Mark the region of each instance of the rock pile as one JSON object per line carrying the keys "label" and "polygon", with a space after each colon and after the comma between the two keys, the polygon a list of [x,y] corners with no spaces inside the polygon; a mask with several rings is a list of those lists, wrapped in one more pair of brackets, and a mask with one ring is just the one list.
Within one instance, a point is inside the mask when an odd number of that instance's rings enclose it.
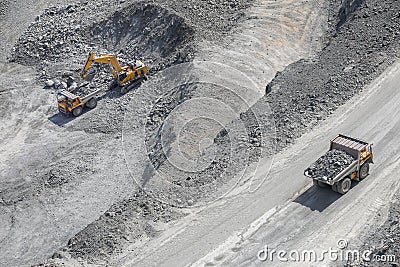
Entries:
{"label": "rock pile", "polygon": [[[192,60],[194,54],[193,39],[194,30],[178,15],[156,4],[140,3],[131,4],[114,13],[99,7],[89,2],[85,2],[80,4],[70,5],[60,8],[48,8],[43,15],[38,16],[36,20],[20,38],[16,45],[12,56],[10,60],[19,63],[38,66],[42,71],[41,79],[47,79],[61,69],[75,71],[80,70],[89,51],[93,51],[97,55],[101,53],[114,53],[120,58],[131,60],[142,59],[148,66],[150,72],[161,70],[171,65]],[[114,6],[118,9],[122,7]]]}
{"label": "rock pile", "polygon": [[[142,59],[148,66],[150,74],[176,64],[192,61],[196,51],[195,47],[197,42],[205,38],[210,39],[220,38],[220,34],[227,32],[244,16],[244,9],[251,5],[253,1],[231,0],[221,0],[203,1],[193,0],[181,2],[170,0],[162,0],[157,3],[144,1],[120,1],[95,2],[85,1],[60,7],[53,7],[46,9],[44,13],[36,18],[32,24],[20,38],[14,48],[10,60],[19,63],[38,66],[43,73],[41,78],[45,81],[51,76],[55,77],[55,69],[64,67],[76,71],[77,66],[81,67],[88,52],[93,50],[96,54],[103,53],[113,53],[127,60]],[[5,4],[0,4],[0,12],[5,12]],[[64,61],[70,63],[63,66]]]}
{"label": "rock pile", "polygon": [[79,87],[78,86],[77,82],[75,82],[75,78],[72,76],[68,75],[64,75],[62,80],[61,81],[57,79],[50,79],[45,82],[45,88],[48,89],[57,89],[59,90],[66,89],[71,92],[72,92]]}
{"label": "rock pile", "polygon": [[313,178],[321,178],[325,180],[330,180],[334,178],[338,174],[349,166],[355,159],[354,157],[350,155],[343,151],[334,149],[329,151],[322,156],[307,169],[308,174]]}
{"label": "rock pile", "polygon": [[156,236],[159,234],[157,230],[154,226],[157,222],[164,224],[177,219],[185,215],[185,214],[179,211],[173,210],[165,204],[151,198],[141,191],[133,195],[131,199],[127,199],[115,204],[97,220],[81,231],[69,240],[67,246],[52,256],[54,258],[62,258],[70,255],[76,258],[86,258],[89,263],[98,262],[100,259],[106,261],[110,254],[114,253],[124,246],[137,240],[145,240]]}

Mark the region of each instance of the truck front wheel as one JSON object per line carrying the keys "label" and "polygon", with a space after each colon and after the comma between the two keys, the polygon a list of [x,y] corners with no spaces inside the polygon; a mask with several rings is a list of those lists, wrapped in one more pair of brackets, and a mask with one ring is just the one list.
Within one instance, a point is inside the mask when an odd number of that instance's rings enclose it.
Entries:
{"label": "truck front wheel", "polygon": [[359,176],[360,180],[361,180],[367,177],[369,173],[369,163],[364,163],[361,167],[359,172]]}
{"label": "truck front wheel", "polygon": [[343,195],[347,193],[350,190],[351,186],[351,179],[349,178],[345,178],[338,183],[339,184],[334,185],[333,190]]}

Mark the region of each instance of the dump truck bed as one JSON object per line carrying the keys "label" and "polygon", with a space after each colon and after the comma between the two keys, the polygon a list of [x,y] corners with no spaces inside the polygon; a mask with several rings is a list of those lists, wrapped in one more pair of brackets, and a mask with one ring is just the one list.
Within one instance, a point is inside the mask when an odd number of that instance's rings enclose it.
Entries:
{"label": "dump truck bed", "polygon": [[336,183],[342,179],[346,176],[351,174],[352,173],[357,170],[358,164],[358,160],[354,160],[346,167],[342,170],[333,174],[332,178],[324,175],[318,176],[313,176],[309,171],[310,167],[305,170],[304,175],[315,180],[317,180],[327,184],[332,185]]}
{"label": "dump truck bed", "polygon": [[361,152],[367,145],[368,147],[368,143],[351,137],[339,134],[340,135],[336,136],[333,140],[331,140],[330,150],[335,149],[341,150],[351,155],[356,158],[359,158],[360,154],[360,150]]}
{"label": "dump truck bed", "polygon": [[341,175],[353,171],[355,166],[357,166],[358,160],[344,151],[335,149],[333,149],[328,151],[307,168],[304,173],[308,177],[329,184],[335,183],[338,179],[340,180]]}

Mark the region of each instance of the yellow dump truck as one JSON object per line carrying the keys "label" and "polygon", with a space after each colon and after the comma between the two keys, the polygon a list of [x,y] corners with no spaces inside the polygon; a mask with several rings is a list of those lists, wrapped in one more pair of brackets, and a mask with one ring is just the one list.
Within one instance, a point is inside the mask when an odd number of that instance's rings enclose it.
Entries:
{"label": "yellow dump truck", "polygon": [[57,95],[58,108],[61,113],[68,116],[72,114],[72,115],[76,117],[80,116],[83,112],[84,108],[94,109],[97,105],[96,95],[103,90],[98,90],[84,97],[78,96],[66,90],[61,90]]}
{"label": "yellow dump truck", "polygon": [[373,159],[372,144],[347,136],[340,134],[330,141],[330,148],[328,152],[311,165],[304,171],[304,175],[310,178],[312,178],[315,185],[320,187],[331,186],[334,191],[343,194],[347,193],[350,189],[352,184],[352,180],[361,180],[368,176],[370,163],[373,163]]}

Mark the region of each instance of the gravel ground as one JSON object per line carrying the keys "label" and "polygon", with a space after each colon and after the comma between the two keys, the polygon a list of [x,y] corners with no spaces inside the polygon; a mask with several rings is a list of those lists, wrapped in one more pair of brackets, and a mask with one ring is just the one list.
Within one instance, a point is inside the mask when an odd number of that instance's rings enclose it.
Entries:
{"label": "gravel ground", "polygon": [[[233,154],[231,150],[232,138],[220,138],[226,135],[223,130],[215,140],[213,151],[218,151],[212,165],[199,176],[190,176],[191,183],[203,183],[205,173],[225,173],[229,178],[232,174],[229,169],[234,163],[238,170],[258,161],[261,155],[265,156],[272,155],[288,146],[304,133],[326,118],[338,107],[342,105],[352,96],[360,92],[364,86],[375,78],[399,56],[400,25],[398,21],[400,1],[386,1],[366,2],[354,1],[351,6],[347,0],[340,6],[337,1],[330,1],[330,26],[325,39],[325,46],[315,57],[301,60],[288,66],[283,72],[279,72],[267,87],[267,94],[245,113],[240,116],[240,120],[224,128],[229,129],[235,129],[234,124],[246,124],[247,135],[243,137],[243,145],[236,146]],[[147,128],[151,142],[150,149],[155,156],[152,163],[160,170],[166,158],[160,142],[160,128],[162,124],[162,119],[158,128],[153,124]],[[150,116],[165,118],[173,108],[183,102],[180,98],[176,101],[166,101],[170,107],[162,111],[163,116],[156,112]],[[183,181],[188,178],[188,174],[182,174],[180,183],[184,186],[189,184]]]}
{"label": "gravel ground", "polygon": [[171,208],[149,197],[141,191],[132,195],[132,199],[127,199],[120,203],[115,204],[103,215],[95,222],[89,225],[68,241],[67,247],[51,256],[55,258],[73,257],[79,259],[84,259],[90,263],[97,263],[102,262],[106,263],[111,255],[119,252],[129,244],[143,242],[156,236],[160,230],[162,225],[180,218],[185,215],[182,211],[176,210],[171,210]]}
{"label": "gravel ground", "polygon": [[[213,151],[217,151],[213,164],[205,173],[223,173],[230,174],[228,162],[234,162],[240,169],[252,162],[256,162],[260,156],[270,155],[285,148],[310,129],[317,126],[319,122],[325,119],[337,108],[342,105],[351,97],[357,94],[368,84],[377,77],[400,56],[399,50],[400,30],[399,15],[400,1],[343,1],[342,6],[336,1],[330,1],[330,29],[326,37],[324,48],[314,57],[302,60],[292,64],[283,71],[277,74],[271,83],[267,85],[267,95],[261,99],[247,112],[240,117],[245,119],[234,123],[246,123],[248,131],[248,137],[244,139],[246,145],[237,149],[234,154],[230,152],[232,139],[220,137],[226,136],[225,130],[215,139]],[[182,175],[179,183],[183,186],[190,186],[194,183],[202,183],[207,176],[190,176],[190,183],[186,182],[188,175]],[[155,164],[161,171],[168,163],[159,162],[167,157],[157,156]],[[271,137],[271,121],[275,123],[276,135]],[[150,140],[156,140],[158,131],[153,129],[153,135]],[[158,155],[162,154],[161,145],[158,146]],[[157,149],[157,142],[151,146]],[[265,112],[271,107],[272,113]],[[272,138],[275,142],[267,142]]]}
{"label": "gravel ground", "polygon": [[355,159],[355,158],[343,151],[333,149],[329,151],[321,157],[309,167],[306,169],[313,179],[318,178],[325,180],[329,180],[334,178],[338,174],[349,166]]}
{"label": "gravel ground", "polygon": [[[171,177],[171,182],[190,188],[220,182],[216,187],[228,181],[223,178],[215,179],[223,172],[229,177],[243,167],[263,156],[283,149],[309,129],[316,125],[334,110],[376,77],[399,56],[398,52],[400,35],[399,15],[400,1],[381,1],[373,0],[366,2],[355,1],[352,7],[338,9],[339,1],[330,0],[331,15],[330,30],[326,37],[324,49],[313,58],[296,62],[277,75],[268,86],[272,91],[256,103],[251,109],[240,116],[240,123],[245,125],[248,132],[234,153],[227,149],[234,140],[228,137],[228,131],[222,131],[214,138],[216,157],[210,167],[189,177],[186,173],[178,173],[177,177]],[[144,60],[150,67],[151,73],[155,73],[171,65],[192,60],[195,56],[197,42],[203,39],[215,40],[228,33],[243,17],[244,9],[252,2],[235,0],[227,1],[220,0],[200,1],[191,0],[182,3],[175,1],[162,1],[147,3],[140,1],[134,3],[122,1],[105,4],[86,2],[46,10],[20,38],[10,59],[14,62],[36,67],[39,81],[61,77],[66,70],[76,77],[86,54],[90,50],[97,52],[112,51],[117,47],[119,56],[126,59],[134,56]],[[130,243],[153,237],[158,233],[151,220],[164,224],[182,217],[183,213],[172,208],[165,210],[161,204],[150,201],[138,191],[136,197],[116,203],[102,216],[71,239],[66,247],[53,255],[59,260],[72,258],[84,262],[103,262],[111,255]],[[87,119],[85,124],[66,126],[67,131],[76,132],[83,130],[87,134],[101,134],[104,139],[118,139],[125,108],[129,101],[109,91],[101,103],[103,107],[94,115]],[[152,113],[146,123],[147,144],[153,165],[160,169],[169,167],[161,153],[158,133],[164,119],[173,108],[196,94],[196,89],[189,86],[179,89],[184,92],[184,97],[176,97],[176,91],[162,97],[167,100],[159,103],[159,109]],[[62,174],[77,171],[80,177],[96,172],[96,168],[81,169],[99,147],[95,147],[73,161],[69,161],[67,170],[58,167],[56,163],[51,167],[43,165],[43,175],[39,175],[38,183],[42,186],[41,177],[49,177],[43,180],[53,189],[71,181],[71,176]],[[26,201],[39,192],[30,188],[22,196],[0,192],[0,196],[4,205],[13,205],[17,202]],[[142,26],[128,35],[126,30],[132,22],[131,13],[152,26],[149,30],[137,21]],[[185,205],[195,204],[203,196],[182,197]],[[104,72],[93,85],[107,84],[109,79]],[[269,133],[272,119],[276,126],[276,133]],[[166,37],[159,41],[155,38],[160,32]],[[53,161],[59,163],[61,155]],[[271,107],[272,113],[264,112]],[[268,142],[273,135],[273,142]],[[115,233],[110,237],[109,231]]]}
{"label": "gravel ground", "polygon": [[[43,82],[49,79],[66,83],[66,77],[72,76],[80,85],[85,84],[80,79],[79,75],[85,58],[89,51],[94,51],[97,55],[101,53],[115,53],[122,62],[134,59],[141,59],[148,67],[150,76],[159,71],[176,64],[192,61],[195,55],[198,42],[205,40],[214,40],[218,35],[222,36],[227,34],[232,27],[237,24],[244,15],[244,10],[251,5],[251,1],[239,1],[191,1],[179,4],[175,1],[141,1],[113,3],[109,9],[107,5],[95,4],[89,1],[65,6],[48,8],[42,15],[36,17],[35,21],[19,39],[9,60],[16,63],[35,67],[38,71],[38,80]],[[117,133],[121,127],[123,112],[116,116],[101,113],[84,126],[86,132]],[[107,66],[95,64],[91,70],[97,70],[97,74],[92,82],[88,86],[74,90],[76,85],[67,89],[83,96],[97,89],[107,90],[112,78]],[[103,97],[107,110],[117,110],[126,105],[116,92],[107,92]],[[135,24],[134,30],[129,29]]]}
{"label": "gravel ground", "polygon": [[[111,4],[112,8],[108,6],[86,1],[61,7],[53,7],[46,9],[42,15],[36,17],[35,21],[19,39],[9,60],[16,63],[35,67],[38,71],[38,79],[42,82],[52,78],[58,84],[66,82],[67,77],[73,77],[80,85],[85,84],[79,80],[79,75],[85,55],[90,51],[101,52],[109,52],[118,51],[118,56],[122,59],[140,58],[147,64],[150,70],[150,75],[169,66],[193,60],[196,43],[201,40],[212,40],[216,38],[216,33],[224,35],[244,16],[244,10],[252,4],[248,1],[216,1],[208,2],[204,1],[188,1],[179,4],[175,1],[163,1],[153,2],[138,1],[126,3],[122,1]],[[130,100],[120,98],[118,92],[107,92],[101,97],[104,108],[95,116],[91,116],[84,125],[67,127],[71,131],[78,131],[83,130],[89,134],[98,133],[117,135],[121,130],[121,125],[124,115],[124,109]],[[94,80],[87,86],[79,88],[73,92],[83,95],[100,88],[106,89],[111,80],[111,76],[107,69],[99,67],[99,71]],[[110,114],[109,110],[120,110],[118,113]],[[135,31],[128,29],[135,23]],[[164,36],[161,40],[157,36]],[[52,85],[48,89],[53,90]]]}
{"label": "gravel ground", "polygon": [[[344,104],[350,97],[361,91],[363,87],[375,78],[399,57],[400,24],[399,19],[400,1],[369,1],[361,3],[354,13],[349,13],[345,22],[343,17],[339,19],[338,15],[331,15],[331,37],[324,48],[316,57],[299,61],[290,65],[282,72],[278,73],[271,83],[267,87],[273,91],[255,104],[253,108],[263,110],[263,106],[269,106],[273,111],[277,132],[277,149],[281,150],[330,114],[339,106]],[[337,11],[337,1],[331,1],[331,13]],[[261,113],[259,120],[253,124],[263,124],[264,119]]]}
{"label": "gravel ground", "polygon": [[7,13],[9,3],[7,2],[9,1],[3,1],[5,0],[1,1],[0,2],[0,21],[3,20]]}

